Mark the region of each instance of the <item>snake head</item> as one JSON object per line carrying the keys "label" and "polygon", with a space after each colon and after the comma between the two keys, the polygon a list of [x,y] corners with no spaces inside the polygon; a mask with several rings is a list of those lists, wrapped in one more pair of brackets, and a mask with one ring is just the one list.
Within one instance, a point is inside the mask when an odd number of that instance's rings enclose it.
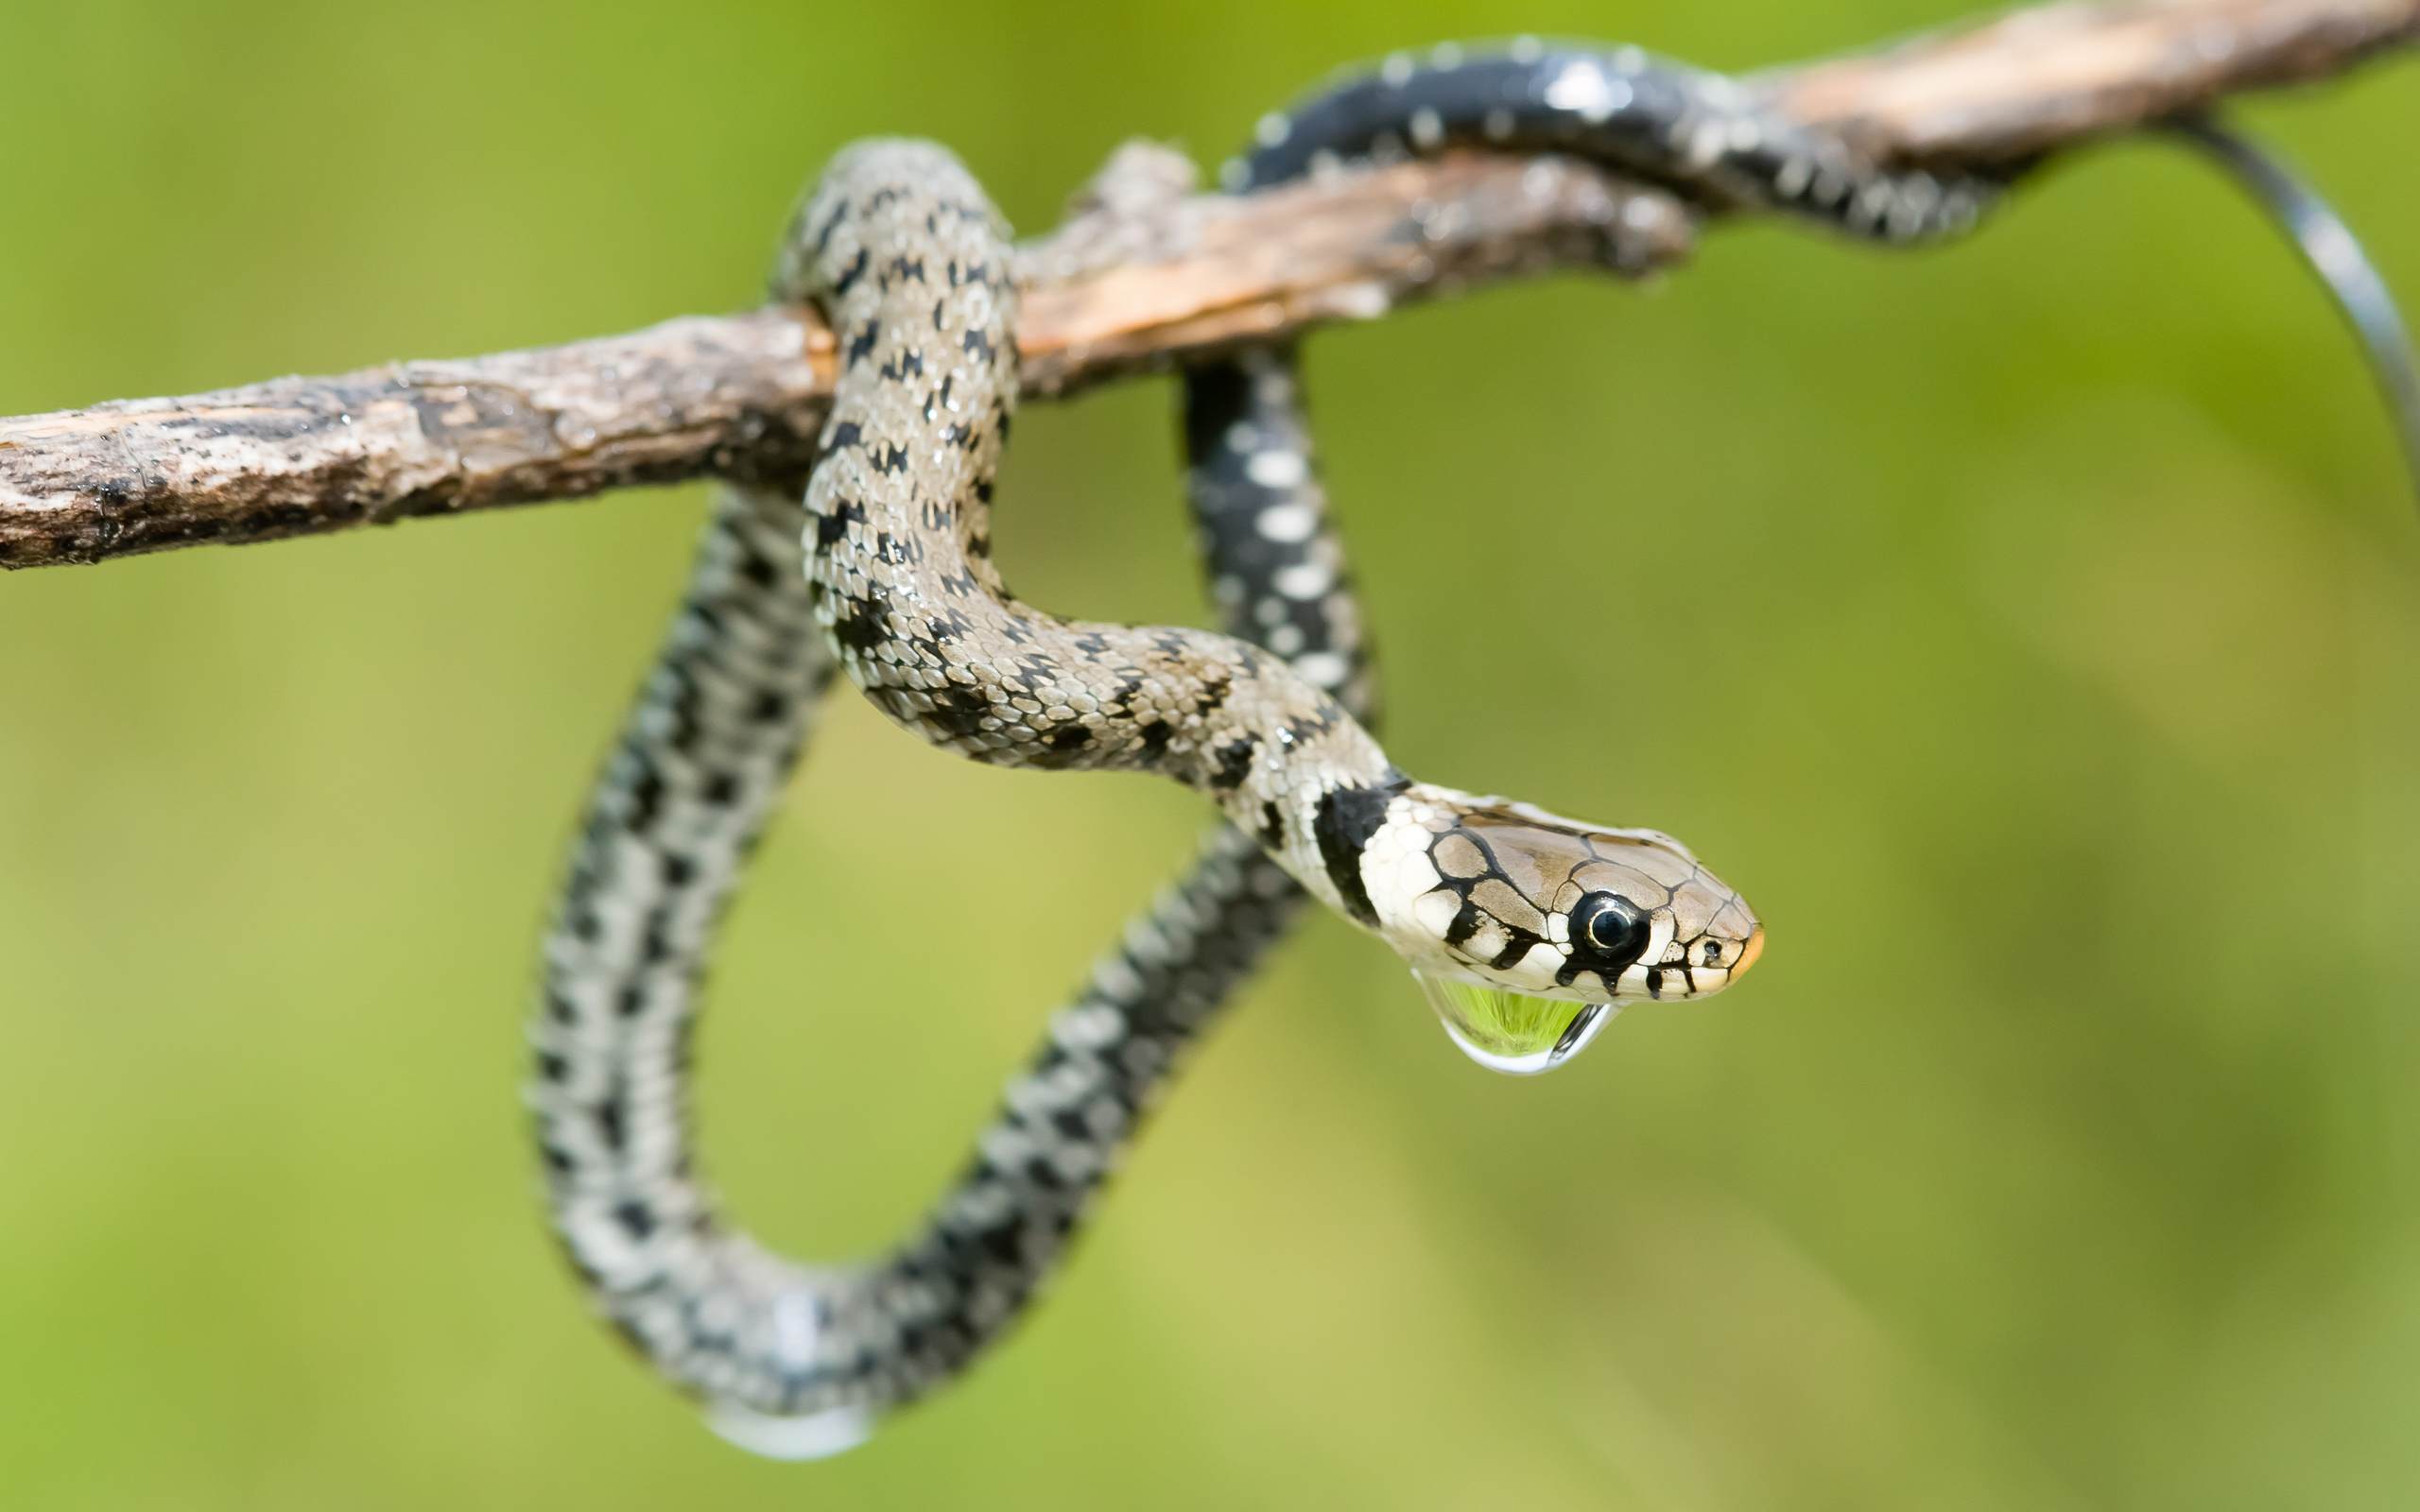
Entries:
{"label": "snake head", "polygon": [[1612,1015],[1600,1009],[1625,1001],[1689,999],[1719,992],[1753,965],[1763,948],[1762,928],[1740,896],[1706,870],[1682,843],[1659,832],[1605,828],[1567,819],[1523,803],[1412,783],[1398,795],[1366,847],[1360,870],[1382,936],[1405,956],[1458,1042],[1481,1062],[1511,1071],[1545,1070],[1575,1052]]}

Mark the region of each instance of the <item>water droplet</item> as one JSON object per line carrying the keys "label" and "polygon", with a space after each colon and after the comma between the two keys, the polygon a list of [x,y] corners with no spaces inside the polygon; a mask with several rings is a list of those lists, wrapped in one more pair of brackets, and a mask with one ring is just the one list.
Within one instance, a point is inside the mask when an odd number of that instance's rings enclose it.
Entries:
{"label": "water droplet", "polygon": [[1537,1074],[1555,1068],[1583,1049],[1619,1011],[1616,1006],[1547,999],[1433,976],[1416,971],[1412,974],[1452,1041],[1473,1060],[1494,1071],[1514,1075]]}

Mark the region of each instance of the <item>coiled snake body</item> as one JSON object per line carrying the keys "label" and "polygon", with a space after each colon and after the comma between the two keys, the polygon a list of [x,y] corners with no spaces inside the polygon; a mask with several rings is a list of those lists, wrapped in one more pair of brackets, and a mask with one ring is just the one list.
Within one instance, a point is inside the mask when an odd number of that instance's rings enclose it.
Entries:
{"label": "coiled snake body", "polygon": [[[591,800],[544,956],[531,1092],[557,1228],[598,1307],[669,1379],[707,1400],[721,1432],[763,1452],[803,1456],[848,1447],[882,1410],[944,1382],[1012,1319],[1062,1249],[1137,1118],[1201,1024],[1312,893],[1397,949],[1423,976],[1563,1004],[1549,1059],[1582,1042],[1610,1003],[1715,992],[1753,961],[1762,936],[1744,903],[1664,834],[1600,828],[1409,779],[1366,731],[1370,686],[1354,609],[1296,407],[1289,354],[1259,351],[1193,368],[1185,377],[1192,499],[1227,633],[1067,622],[1015,601],[988,559],[991,478],[1016,401],[1013,287],[1002,229],[974,181],[937,147],[882,141],[845,151],[793,225],[775,292],[821,302],[840,345],[841,375],[804,502],[761,488],[720,495],[682,611]],[[717,920],[836,670],[844,670],[891,719],[935,744],[998,765],[1161,771],[1210,798],[1228,817],[1198,862],[1096,967],[924,1228],[872,1266],[818,1269],[779,1259],[720,1225],[688,1147],[686,1070],[698,989]],[[1517,46],[1504,57],[1402,61],[1261,128],[1257,153],[1228,172],[1236,186],[1465,138],[1592,153],[1708,199],[1760,198],[1886,238],[1958,228],[1980,201],[1972,186],[1884,173],[1762,118],[1727,82],[1617,54]]]}

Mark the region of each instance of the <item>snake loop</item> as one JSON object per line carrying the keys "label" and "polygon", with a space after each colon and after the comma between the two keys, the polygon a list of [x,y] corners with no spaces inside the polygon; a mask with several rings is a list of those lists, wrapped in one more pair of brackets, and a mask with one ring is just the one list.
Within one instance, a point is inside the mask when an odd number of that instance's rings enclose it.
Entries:
{"label": "snake loop", "polygon": [[[1201,1028],[1312,892],[1399,949],[1436,988],[1559,999],[1546,1058],[1567,1052],[1615,1000],[1716,991],[1753,960],[1760,936],[1743,904],[1665,835],[1597,828],[1409,780],[1366,732],[1374,696],[1349,584],[1311,468],[1290,351],[1253,351],[1194,366],[1184,374],[1190,493],[1225,634],[1065,623],[1010,596],[988,558],[991,478],[1016,401],[1009,252],[981,192],[943,152],[880,142],[843,154],[786,244],[777,292],[821,300],[841,340],[842,376],[807,497],[741,489],[718,496],[683,610],[592,799],[545,955],[532,1092],[558,1230],[598,1307],[668,1378],[709,1401],[720,1431],[755,1450],[791,1456],[833,1452],[861,1438],[880,1412],[950,1379],[1014,1317],[1055,1261],[1134,1125]],[[1096,967],[925,1227],[872,1265],[813,1268],[773,1256],[721,1224],[687,1143],[687,1047],[712,931],[837,668],[844,668],[891,717],[934,743],[997,765],[1162,771],[1213,799],[1233,821]],[[1516,44],[1503,57],[1401,59],[1261,128],[1256,152],[1228,171],[1230,185],[1262,184],[1350,160],[1472,141],[1588,154],[1714,202],[1754,199],[1895,240],[1959,229],[1988,198],[1981,185],[1877,171],[1832,143],[1778,128],[1726,81],[1617,52]]]}
{"label": "snake loop", "polygon": [[[673,1383],[707,1400],[715,1427],[743,1446],[784,1458],[831,1453],[862,1439],[881,1411],[951,1377],[1016,1316],[1059,1256],[1133,1128],[1232,992],[1299,914],[1305,894],[1247,838],[1222,823],[1203,840],[1200,860],[1129,924],[1066,1006],[925,1224],[873,1265],[815,1268],[788,1263],[721,1226],[689,1148],[688,1044],[715,923],[801,749],[836,663],[813,623],[801,538],[808,521],[796,491],[749,488],[718,491],[682,610],[593,798],[544,954],[532,1102],[558,1232],[598,1309]],[[1270,646],[1367,719],[1374,688],[1340,546],[1329,525],[1288,369],[1254,353],[1195,416],[1216,422],[1188,490],[1222,625]],[[1330,584],[1324,595],[1288,598],[1285,615],[1255,614],[1254,606],[1315,573]]]}

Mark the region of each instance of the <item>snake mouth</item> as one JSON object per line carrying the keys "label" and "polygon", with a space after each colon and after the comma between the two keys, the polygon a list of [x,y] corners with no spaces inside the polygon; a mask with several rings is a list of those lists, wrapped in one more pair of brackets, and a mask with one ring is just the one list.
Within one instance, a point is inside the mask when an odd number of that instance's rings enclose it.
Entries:
{"label": "snake mouth", "polygon": [[1635,963],[1607,985],[1614,998],[1608,1002],[1545,996],[1415,969],[1412,975],[1449,1038],[1472,1061],[1507,1074],[1532,1075],[1555,1069],[1591,1042],[1627,1003],[1643,1000],[1677,1003],[1710,996],[1731,985],[1760,957],[1764,941],[1762,925],[1756,925],[1744,941],[1717,941],[1706,936],[1690,942],[1691,951],[1737,944],[1737,954],[1726,964],[1688,966],[1685,960],[1651,967]]}
{"label": "snake mouth", "polygon": [[1734,985],[1761,955],[1765,939],[1762,924],[1753,924],[1746,938],[1705,932],[1686,941],[1668,945],[1655,959],[1635,960],[1616,973],[1597,973],[1597,978],[1615,1001],[1685,1002],[1710,997]]}

